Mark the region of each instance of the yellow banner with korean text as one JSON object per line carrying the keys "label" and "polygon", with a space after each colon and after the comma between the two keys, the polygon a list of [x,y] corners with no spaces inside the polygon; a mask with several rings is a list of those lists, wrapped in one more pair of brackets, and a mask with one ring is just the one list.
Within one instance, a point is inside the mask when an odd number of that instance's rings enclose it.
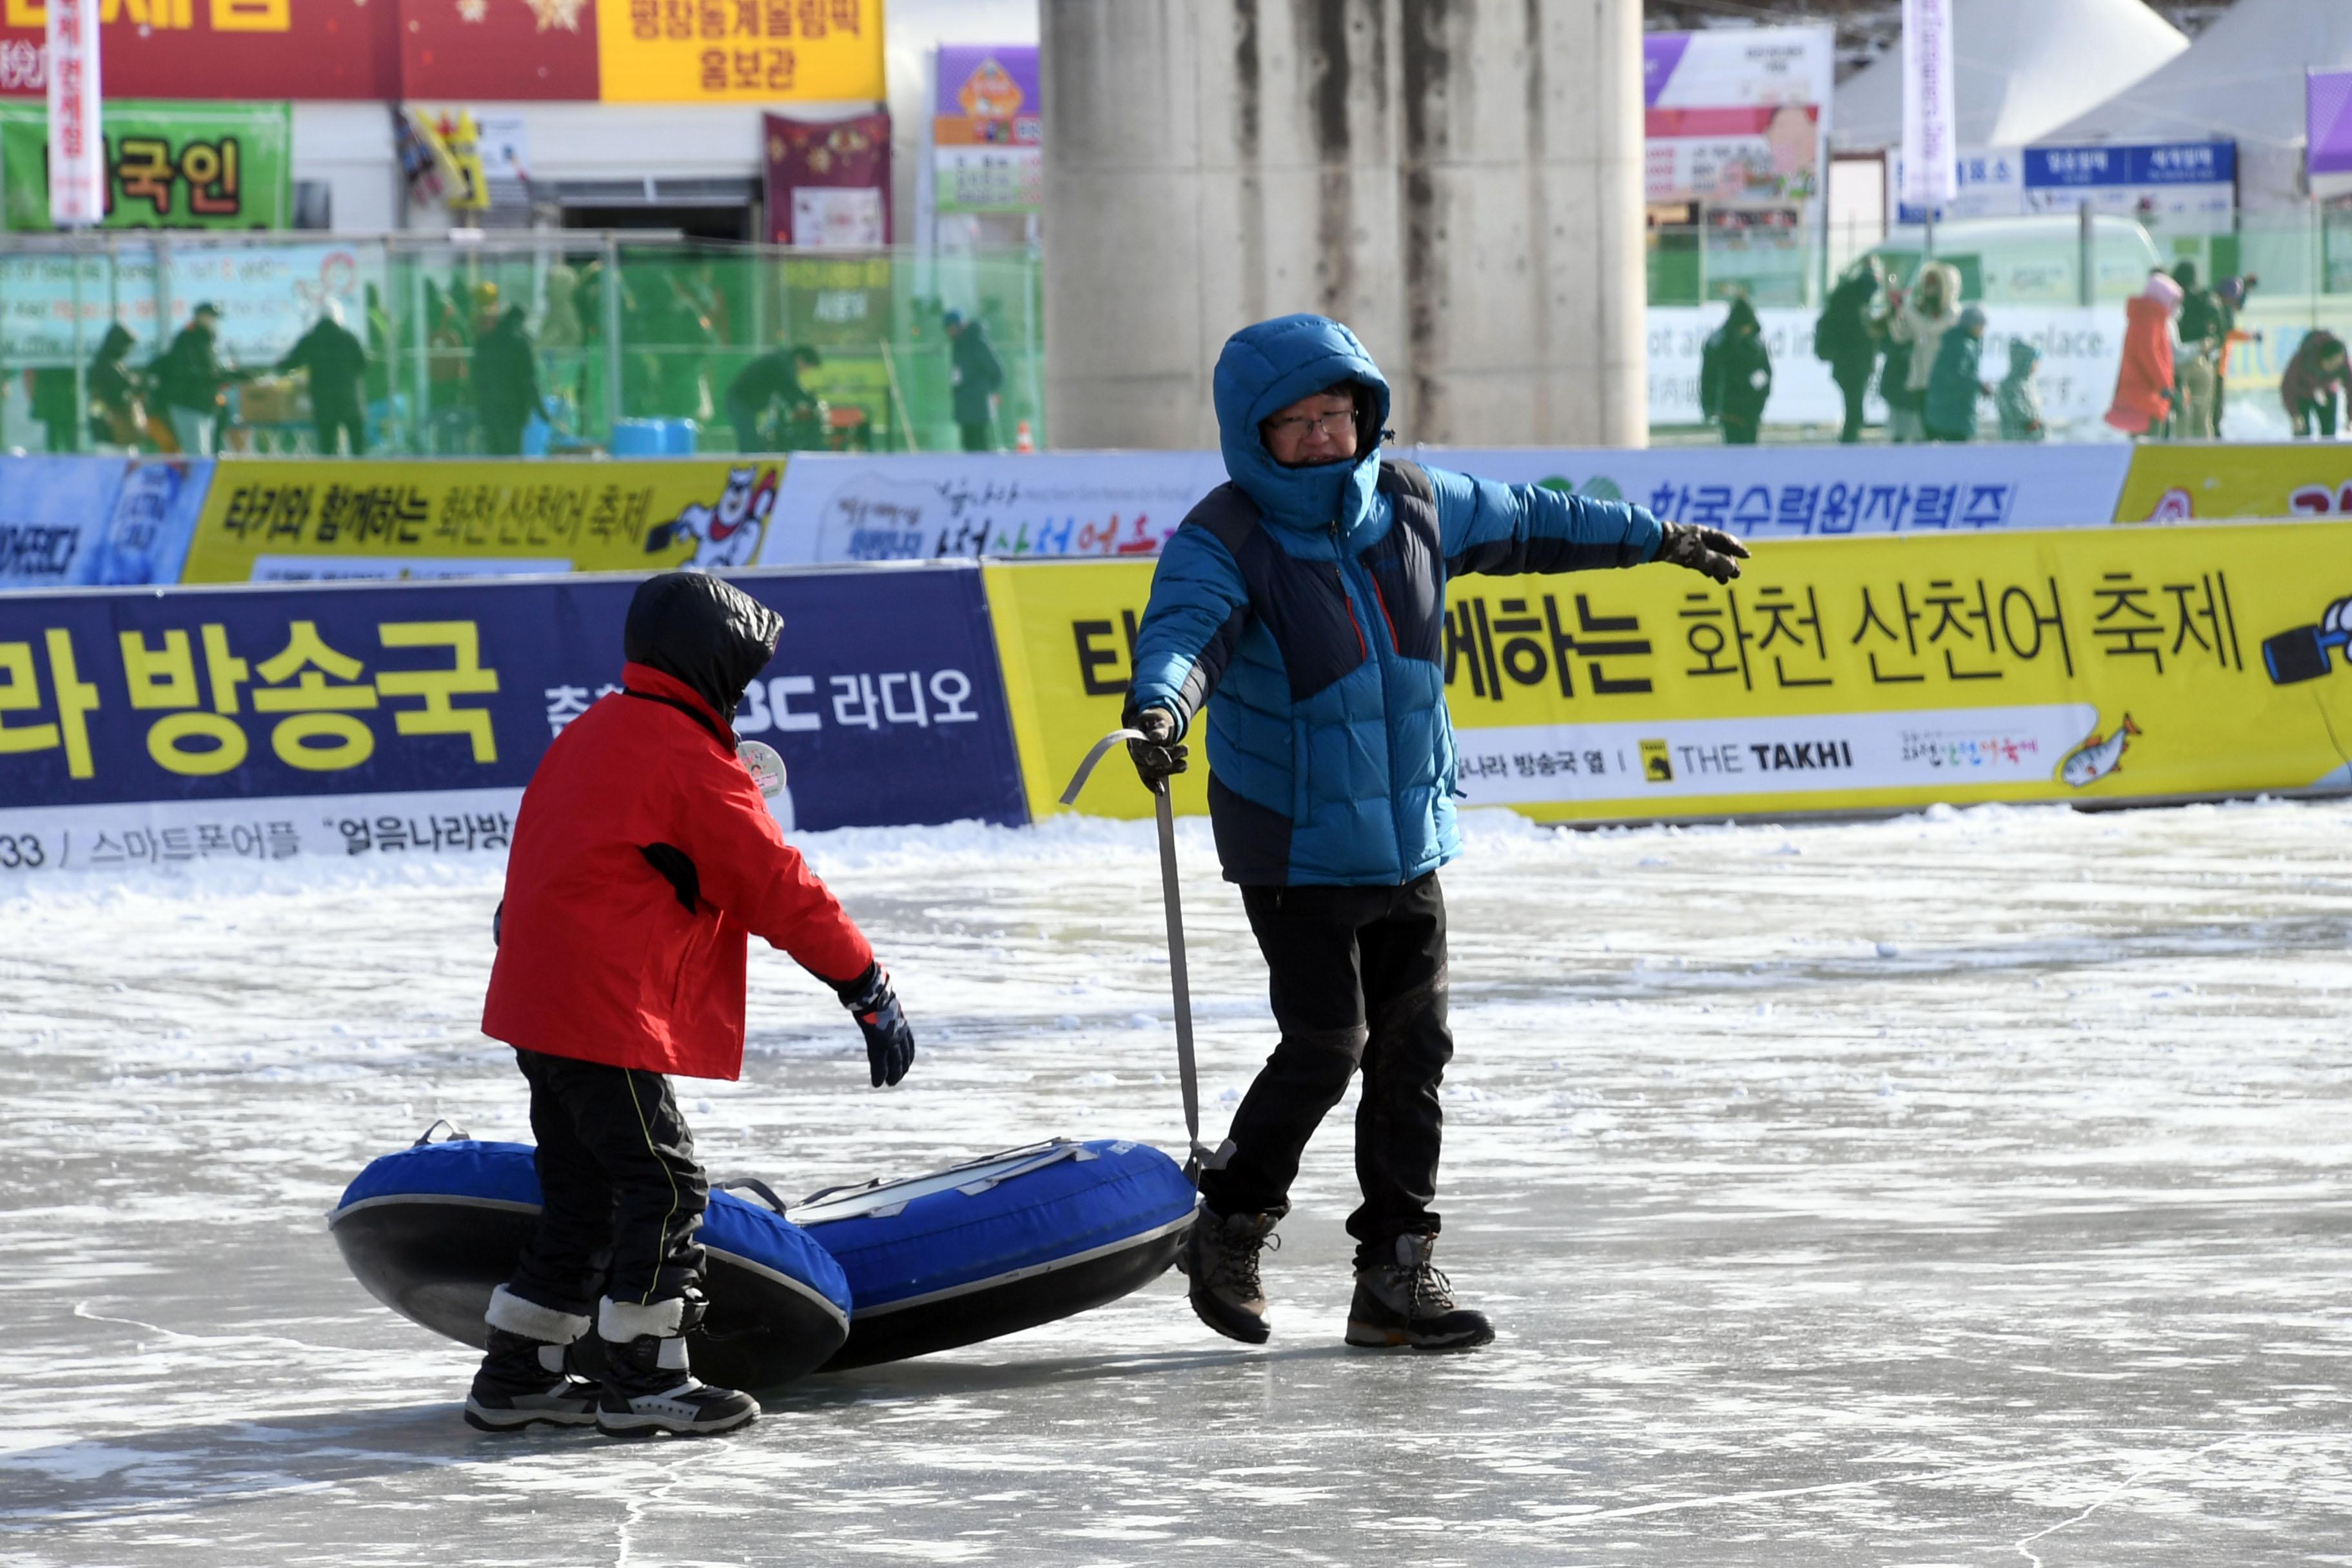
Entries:
{"label": "yellow banner with korean text", "polygon": [[2144,443],[2135,447],[2116,514],[2117,522],[2305,517],[2352,517],[2352,447],[2324,442],[2252,445]]}
{"label": "yellow banner with korean text", "polygon": [[[1451,584],[1443,643],[1463,805],[1509,805],[1540,820],[1631,820],[1885,810],[1943,803],[2147,800],[2352,787],[2352,524],[2306,523],[1791,542],[1761,545],[1743,579],[1725,588],[1667,566],[1545,577],[1460,577]],[[989,567],[988,590],[1032,813],[1045,816],[1090,743],[1118,723],[1152,563],[1036,563]],[[1128,768],[1105,767],[1080,797],[1081,810],[1139,818],[1150,802]],[[1180,782],[1179,810],[1205,810],[1203,731],[1194,730],[1194,770]],[[2330,559],[2344,569],[2315,576],[2312,563]]]}
{"label": "yellow banner with korean text", "polygon": [[887,99],[884,51],[884,0],[605,0],[597,9],[601,100],[604,101],[668,103],[884,100]]}
{"label": "yellow banner with korean text", "polygon": [[782,460],[222,460],[214,474],[182,575],[186,583],[444,578],[593,571],[741,567],[754,563],[773,512],[783,468]]}

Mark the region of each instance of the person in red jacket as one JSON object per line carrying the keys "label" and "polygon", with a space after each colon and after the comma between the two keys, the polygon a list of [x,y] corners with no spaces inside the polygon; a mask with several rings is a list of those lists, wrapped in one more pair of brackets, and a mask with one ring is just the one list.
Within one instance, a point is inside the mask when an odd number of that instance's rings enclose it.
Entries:
{"label": "person in red jacket", "polygon": [[[748,936],[758,934],[835,987],[865,1034],[874,1087],[898,1083],[915,1055],[911,1030],[867,940],[781,832],[739,755],[730,721],[748,684],[772,657],[782,623],[774,612],[714,576],[681,572],[655,576],[639,586],[626,614],[623,685],[569,724],[548,750],[526,789],[512,840],[482,1029],[512,1047],[529,1088],[542,1213],[514,1276],[492,1294],[488,1351],[466,1402],[466,1419],[481,1429],[593,1423],[610,1435],[724,1432],[760,1413],[750,1395],[701,1384],[690,1374],[685,1340],[704,1313],[699,1227],[709,1187],[666,1074],[733,1079],[741,1074]],[[572,1375],[567,1352],[590,1331],[592,1309],[606,1369],[600,1385]]]}
{"label": "person in red jacket", "polygon": [[2126,300],[2126,321],[2116,389],[2105,422],[2133,436],[2162,438],[2179,401],[2175,375],[2173,321],[2185,297],[2179,283],[2162,272],[2151,272],[2142,294]]}

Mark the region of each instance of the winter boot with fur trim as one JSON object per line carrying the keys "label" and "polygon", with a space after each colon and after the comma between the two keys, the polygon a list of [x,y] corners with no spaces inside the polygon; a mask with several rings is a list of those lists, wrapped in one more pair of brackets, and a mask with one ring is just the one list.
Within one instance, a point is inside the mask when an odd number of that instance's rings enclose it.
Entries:
{"label": "winter boot with fur trim", "polygon": [[595,1423],[601,1392],[599,1384],[572,1375],[567,1363],[571,1346],[588,1332],[591,1321],[583,1314],[562,1313],[513,1295],[502,1285],[494,1291],[485,1317],[488,1326],[488,1352],[473,1381],[463,1412],[467,1424],[488,1432],[513,1431],[539,1423],[561,1426],[584,1426]]}
{"label": "winter boot with fur trim", "polygon": [[601,1301],[597,1328],[608,1366],[595,1423],[607,1436],[648,1436],[662,1432],[698,1436],[724,1432],[748,1423],[761,1413],[759,1403],[744,1393],[703,1384],[689,1372],[686,1337],[702,1320],[707,1302],[698,1294],[646,1304],[625,1303],[607,1297]]}

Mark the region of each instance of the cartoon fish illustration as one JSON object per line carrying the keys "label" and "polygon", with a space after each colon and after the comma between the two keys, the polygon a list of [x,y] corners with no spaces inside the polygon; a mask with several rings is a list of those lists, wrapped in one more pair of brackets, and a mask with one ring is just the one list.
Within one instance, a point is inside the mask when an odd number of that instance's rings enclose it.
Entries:
{"label": "cartoon fish illustration", "polygon": [[2126,712],[2115,731],[2105,735],[2095,731],[2065,755],[2058,768],[2059,778],[2074,788],[2081,789],[2117,771],[2130,737],[2142,733]]}

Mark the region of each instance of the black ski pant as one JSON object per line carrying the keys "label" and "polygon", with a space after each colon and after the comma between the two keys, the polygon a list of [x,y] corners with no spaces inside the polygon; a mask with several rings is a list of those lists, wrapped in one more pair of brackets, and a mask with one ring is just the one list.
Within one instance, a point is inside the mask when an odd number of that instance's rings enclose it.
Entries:
{"label": "black ski pant", "polygon": [[530,1089],[530,1110],[542,1203],[540,1221],[508,1288],[517,1296],[561,1312],[593,1315],[599,1294],[636,1305],[680,1297],[701,1280],[705,1253],[697,1237],[708,1199],[708,1183],[667,1078],[656,1072],[596,1064],[518,1048],[517,1062]]}
{"label": "black ski pant", "polygon": [[367,450],[366,421],[363,410],[354,404],[320,404],[314,399],[313,409],[314,429],[318,451],[322,457],[338,455],[342,438],[348,437],[350,456],[364,456]]}
{"label": "black ski pant", "polygon": [[1441,1217],[1433,1210],[1443,1127],[1438,1089],[1454,1047],[1448,1026],[1444,906],[1436,876],[1432,872],[1400,887],[1244,887],[1244,905],[1270,971],[1270,998],[1281,1039],[1238,1108],[1226,1141],[1200,1186],[1209,1209],[1220,1215],[1282,1212],[1307,1141],[1360,1068],[1364,1080],[1357,1119],[1356,1164],[1363,1200],[1347,1222],[1360,1264],[1385,1256],[1400,1234],[1438,1234]]}
{"label": "black ski pant", "polygon": [[1843,416],[1839,439],[1842,444],[1854,444],[1859,442],[1864,423],[1864,398],[1868,387],[1872,367],[1866,363],[1857,369],[1843,366],[1833,367],[1832,375],[1843,397]]}

